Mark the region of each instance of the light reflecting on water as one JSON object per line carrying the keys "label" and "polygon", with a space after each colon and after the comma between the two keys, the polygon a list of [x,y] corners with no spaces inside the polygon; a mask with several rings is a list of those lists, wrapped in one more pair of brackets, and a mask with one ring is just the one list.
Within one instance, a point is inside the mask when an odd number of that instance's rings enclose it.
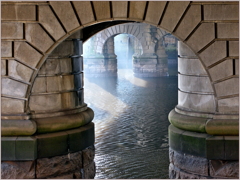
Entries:
{"label": "light reflecting on water", "polygon": [[169,164],[168,149],[168,128],[169,122],[167,118],[168,114],[177,104],[177,77],[145,78],[137,78],[132,75],[132,70],[119,70],[118,77],[85,78],[85,102],[95,111],[95,116],[93,121],[95,124],[95,144],[96,152],[95,156],[96,168],[96,179],[161,179],[168,178],[168,168]]}

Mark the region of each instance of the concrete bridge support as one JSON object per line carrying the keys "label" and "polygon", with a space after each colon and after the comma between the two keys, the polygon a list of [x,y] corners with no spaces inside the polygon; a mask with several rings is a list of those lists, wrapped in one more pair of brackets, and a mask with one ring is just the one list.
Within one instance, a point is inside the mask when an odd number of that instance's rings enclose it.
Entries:
{"label": "concrete bridge support", "polygon": [[[83,71],[82,42],[78,39],[72,39],[77,37],[73,37],[66,40],[51,53],[39,71],[30,94],[29,108],[28,111],[32,114],[6,115],[2,114],[2,150],[1,148],[2,162],[2,178],[19,179],[28,178],[33,179],[35,178],[40,179],[44,178],[71,179],[93,178],[95,174],[94,151],[94,124],[91,122],[94,116],[93,111],[84,103],[83,86]],[[15,66],[9,66],[10,71]]]}
{"label": "concrete bridge support", "polygon": [[233,109],[225,110],[229,113],[216,113],[214,93],[210,80],[199,59],[184,43],[179,42],[179,60],[178,69],[179,73],[178,77],[179,82],[178,103],[175,109],[170,112],[169,117],[171,124],[169,127],[169,147],[170,145],[169,156],[170,160],[169,173],[170,178],[189,178],[193,179],[198,178],[202,179],[209,178],[239,178],[239,164],[238,160],[239,156],[238,117],[238,111],[234,104],[231,104]]}

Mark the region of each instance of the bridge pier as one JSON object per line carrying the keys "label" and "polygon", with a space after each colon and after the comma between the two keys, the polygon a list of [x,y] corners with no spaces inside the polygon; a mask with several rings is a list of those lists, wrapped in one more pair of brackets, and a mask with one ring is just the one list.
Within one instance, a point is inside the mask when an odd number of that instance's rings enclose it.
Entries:
{"label": "bridge pier", "polygon": [[14,114],[2,115],[2,121],[1,125],[2,129],[1,148],[1,178],[12,179],[42,179],[46,178],[69,179],[81,179],[94,178],[95,174],[94,150],[94,123],[91,122],[94,116],[93,111],[84,103],[83,88],[83,72],[82,43],[79,38],[79,32],[77,35],[73,36],[66,40],[54,50],[45,62],[39,71],[30,94],[30,100],[26,107],[29,113],[24,115]]}
{"label": "bridge pier", "polygon": [[[239,131],[238,114],[237,109],[233,107],[231,112],[227,113],[216,111],[214,94],[208,77],[199,60],[189,48],[181,42],[179,42],[179,57],[178,61],[179,81],[178,105],[169,114],[169,120],[171,124],[169,127],[169,159],[170,157],[169,174],[169,178],[186,179],[199,179],[214,178],[239,178]],[[198,88],[198,92],[196,92],[196,85]]]}

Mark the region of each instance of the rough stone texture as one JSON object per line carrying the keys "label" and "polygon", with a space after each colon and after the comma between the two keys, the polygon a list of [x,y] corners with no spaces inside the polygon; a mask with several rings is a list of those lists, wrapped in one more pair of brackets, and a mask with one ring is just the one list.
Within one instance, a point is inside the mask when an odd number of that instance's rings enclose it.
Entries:
{"label": "rough stone texture", "polygon": [[8,72],[9,76],[11,76],[20,80],[22,80],[28,82],[29,82],[33,72],[33,70],[16,61],[12,60],[9,60],[8,63]]}
{"label": "rough stone texture", "polygon": [[[217,34],[218,38],[239,38],[239,24],[237,23],[218,23],[217,28]],[[229,33],[230,32],[232,33]]]}
{"label": "rough stone texture", "polygon": [[23,113],[24,111],[24,107],[25,101],[23,100],[14,99],[2,97],[1,100],[1,110],[2,114],[10,114],[15,113],[15,114],[19,113]]}
{"label": "rough stone texture", "polygon": [[182,91],[190,92],[207,93],[213,93],[213,91],[209,77],[203,76],[188,76],[180,74],[178,74],[178,88]]}
{"label": "rough stone texture", "polygon": [[1,57],[12,57],[12,42],[10,41],[2,41],[1,44]]}
{"label": "rough stone texture", "polygon": [[1,38],[4,39],[23,39],[23,23],[17,22],[7,22],[9,23],[2,22],[1,25]]}
{"label": "rough stone texture", "polygon": [[[204,51],[199,55],[202,59],[205,65],[208,66],[209,66],[226,57],[227,55],[226,46],[226,42],[224,41],[217,41],[212,44]],[[221,51],[218,50],[221,49]]]}
{"label": "rough stone texture", "polygon": [[35,5],[18,5],[20,4],[15,5],[11,5],[7,4],[9,5],[2,5],[1,8],[1,16],[2,20],[36,20],[36,9]]}
{"label": "rough stone texture", "polygon": [[187,12],[184,19],[183,20],[180,24],[175,33],[176,33],[177,36],[182,38],[184,41],[191,32],[198,24],[201,20],[201,6],[199,5],[192,5],[188,11]]}
{"label": "rough stone texture", "polygon": [[[39,49],[40,51],[44,52],[54,43],[53,41],[44,30],[40,25],[36,24],[26,24],[25,26],[26,36],[26,40]],[[35,35],[38,34],[38,36]]]}
{"label": "rough stone texture", "polygon": [[204,20],[238,20],[239,18],[239,6],[237,5],[204,5]]}
{"label": "rough stone texture", "polygon": [[[210,69],[209,70],[209,71],[211,75],[212,81],[220,80],[220,79],[231,76],[232,74],[233,76],[233,64],[232,60],[225,60],[225,61],[219,64],[218,64]],[[218,73],[221,72],[223,73]]]}
{"label": "rough stone texture", "polygon": [[158,23],[163,12],[164,8],[166,4],[166,2],[162,1],[150,1],[148,5],[148,10],[146,16],[145,21],[148,22],[156,24]]}
{"label": "rough stone texture", "polygon": [[93,160],[91,163],[88,164],[90,165],[84,166],[84,179],[93,179],[95,175],[96,171],[96,168],[95,163]]}
{"label": "rough stone texture", "polygon": [[62,174],[74,172],[77,170],[81,171],[80,170],[82,167],[82,153],[81,151],[79,152],[73,153],[66,155],[60,156],[56,156],[51,158],[47,158],[37,159],[36,172],[36,177],[39,178],[43,178],[51,176],[58,176]]}
{"label": "rough stone texture", "polygon": [[130,5],[129,17],[133,19],[141,19],[143,18],[146,4],[146,2],[142,1],[132,1],[131,0]]}
{"label": "rough stone texture", "polygon": [[239,42],[237,41],[229,41],[229,56],[239,56]]}
{"label": "rough stone texture", "polygon": [[82,151],[83,155],[83,162],[84,166],[86,166],[90,165],[91,162],[94,161],[95,153],[95,147],[93,146],[90,147]]}
{"label": "rough stone texture", "polygon": [[211,160],[209,161],[210,171],[210,175],[215,178],[234,178],[238,179],[239,177],[239,162],[237,161],[229,161],[215,160]]}
{"label": "rough stone texture", "polygon": [[[215,35],[214,28],[214,23],[202,23],[195,32],[187,41],[186,43],[195,51],[193,52],[197,52],[203,48],[214,39]],[[207,32],[209,33],[206,33]],[[196,43],[197,42],[199,43]]]}
{"label": "rough stone texture", "polygon": [[207,75],[207,74],[200,60],[199,59],[185,58],[180,57],[179,59],[178,57],[178,71],[182,74],[190,75],[194,75],[198,76],[199,75]]}
{"label": "rough stone texture", "polygon": [[[70,2],[64,1],[50,1],[50,3],[62,23],[67,31],[70,31],[79,26],[79,24],[72,7],[71,6]],[[72,20],[69,20],[70,19]]]}
{"label": "rough stone texture", "polygon": [[214,95],[197,94],[193,94],[185,92],[178,91],[178,105],[182,106],[182,107],[186,108],[191,111],[209,112],[214,112],[215,110],[215,106]]}
{"label": "rough stone texture", "polygon": [[54,15],[49,6],[39,6],[39,21],[43,26],[51,35],[55,40],[57,40],[64,35],[65,35],[65,33],[60,24]]}
{"label": "rough stone texture", "polygon": [[15,58],[27,64],[31,67],[36,67],[36,66],[38,63],[42,56],[39,52],[32,48],[31,46],[24,42],[15,42],[14,45],[14,54]]}
{"label": "rough stone texture", "polygon": [[[216,91],[217,97],[230,95],[237,94],[239,93],[239,78],[230,78],[232,79],[228,79],[224,81],[220,82],[216,84],[214,84]],[[232,88],[227,88],[227,87],[231,87]]]}
{"label": "rough stone texture", "polygon": [[43,111],[60,110],[62,105],[61,104],[61,94],[50,94],[48,95],[31,96],[30,99],[29,106],[31,110],[36,112]]}
{"label": "rough stone texture", "polygon": [[127,16],[127,2],[121,1],[112,1],[113,17],[116,18],[126,18]]}
{"label": "rough stone texture", "polygon": [[239,113],[239,97],[232,97],[234,98],[220,99],[218,101],[218,106],[219,112],[224,113]]}
{"label": "rough stone texture", "polygon": [[1,84],[2,82],[1,89],[2,94],[8,95],[10,96],[23,97],[24,99],[26,91],[26,90],[28,86],[27,84],[24,84],[20,82],[7,78],[2,78]]}
{"label": "rough stone texture", "polygon": [[94,8],[96,15],[97,20],[101,20],[110,18],[110,6],[108,1],[93,1]]}
{"label": "rough stone texture", "polygon": [[86,24],[94,21],[94,16],[92,10],[91,5],[89,1],[73,1],[73,3],[76,9],[78,15],[80,19],[82,24]]}
{"label": "rough stone texture", "polygon": [[160,26],[161,27],[163,27],[171,32],[172,32],[180,19],[183,14],[189,3],[188,1],[176,2],[178,1],[170,1],[167,8],[161,23]]}
{"label": "rough stone texture", "polygon": [[35,177],[35,162],[33,161],[15,161],[17,162],[11,161],[3,161],[1,164],[1,178],[4,179],[34,179]]}
{"label": "rough stone texture", "polygon": [[1,75],[4,76],[6,75],[6,65],[7,61],[6,63],[7,60],[1,60]]}
{"label": "rough stone texture", "polygon": [[46,77],[37,77],[35,80],[32,90],[32,93],[47,92],[46,83]]}

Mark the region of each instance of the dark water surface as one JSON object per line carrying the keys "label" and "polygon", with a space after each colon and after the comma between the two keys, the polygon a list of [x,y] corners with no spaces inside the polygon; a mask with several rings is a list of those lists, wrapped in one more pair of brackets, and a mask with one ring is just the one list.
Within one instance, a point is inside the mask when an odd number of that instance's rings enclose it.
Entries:
{"label": "dark water surface", "polygon": [[95,111],[95,116],[93,121],[95,124],[95,144],[96,152],[95,156],[96,170],[96,179],[163,179],[168,178],[168,168],[169,164],[168,149],[168,129],[169,123],[168,118],[168,114],[177,104],[177,77],[143,78],[137,78],[132,75],[132,70],[126,70],[120,69],[117,77],[88,78],[86,75],[84,84],[85,102]]}

